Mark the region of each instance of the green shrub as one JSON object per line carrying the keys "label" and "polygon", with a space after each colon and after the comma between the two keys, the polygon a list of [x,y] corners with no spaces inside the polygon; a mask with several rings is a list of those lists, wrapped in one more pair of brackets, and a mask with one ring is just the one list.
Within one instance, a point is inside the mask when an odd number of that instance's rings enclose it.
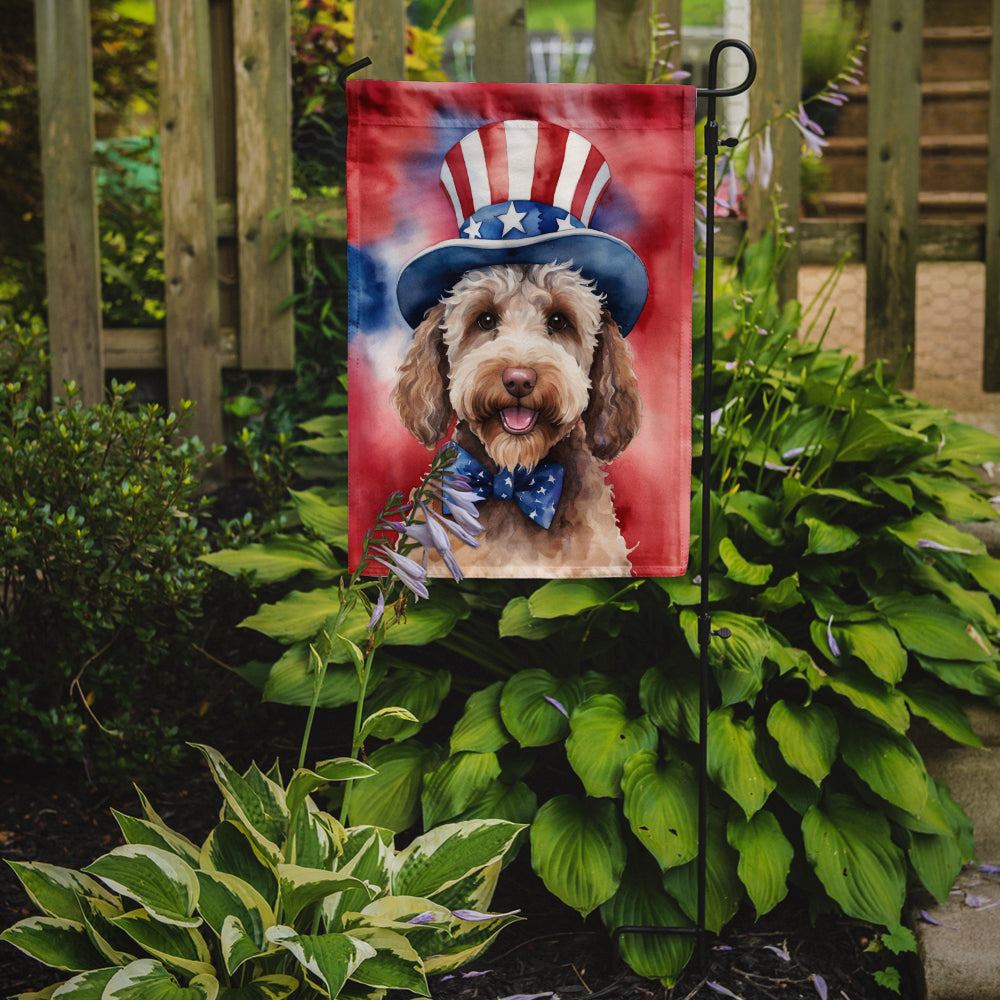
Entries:
{"label": "green shrub", "polygon": [[3,674],[0,738],[6,758],[61,764],[82,758],[94,774],[126,768],[130,762],[176,752],[176,734],[166,713],[158,714],[157,683],[165,686],[191,663],[188,639],[197,623],[207,575],[197,558],[207,549],[206,532],[197,519],[205,503],[194,498],[208,454],[202,444],[184,434],[188,404],[176,416],[153,406],[129,408],[130,386],[113,384],[105,402],[83,407],[76,388],[68,384],[65,400],[43,409],[45,357],[40,351],[41,326],[0,323],[0,453],[0,670]]}

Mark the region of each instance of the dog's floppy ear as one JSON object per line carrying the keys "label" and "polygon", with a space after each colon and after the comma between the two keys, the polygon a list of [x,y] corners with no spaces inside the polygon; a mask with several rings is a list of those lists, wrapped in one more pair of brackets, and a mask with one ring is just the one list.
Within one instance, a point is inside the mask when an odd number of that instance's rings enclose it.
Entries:
{"label": "dog's floppy ear", "polygon": [[400,368],[391,399],[404,426],[426,447],[431,448],[445,435],[451,422],[452,412],[448,396],[448,367],[446,349],[443,342],[441,322],[444,314],[444,306],[440,304],[431,309],[414,332],[414,339]]}
{"label": "dog's floppy ear", "polygon": [[599,459],[608,461],[620,454],[637,434],[641,423],[641,399],[625,341],[610,314],[605,310],[602,315],[601,331],[596,345],[590,373],[591,383],[590,402],[582,417],[590,450]]}

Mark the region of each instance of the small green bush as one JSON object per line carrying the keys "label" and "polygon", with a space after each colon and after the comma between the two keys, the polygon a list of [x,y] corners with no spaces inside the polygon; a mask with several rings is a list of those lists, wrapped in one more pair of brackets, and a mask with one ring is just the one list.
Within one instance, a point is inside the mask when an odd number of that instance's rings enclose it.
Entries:
{"label": "small green bush", "polygon": [[43,335],[40,323],[0,323],[0,593],[0,740],[6,760],[25,759],[58,765],[82,758],[94,777],[124,768],[141,757],[154,766],[177,748],[168,713],[158,713],[156,680],[165,685],[190,662],[188,638],[197,624],[207,574],[196,558],[207,550],[206,532],[197,519],[204,502],[194,500],[198,474],[209,458],[204,445],[184,433],[188,405],[169,415],[156,406],[129,408],[131,386],[113,384],[104,403],[84,407],[73,384],[51,409],[43,408],[47,360],[40,346]]}

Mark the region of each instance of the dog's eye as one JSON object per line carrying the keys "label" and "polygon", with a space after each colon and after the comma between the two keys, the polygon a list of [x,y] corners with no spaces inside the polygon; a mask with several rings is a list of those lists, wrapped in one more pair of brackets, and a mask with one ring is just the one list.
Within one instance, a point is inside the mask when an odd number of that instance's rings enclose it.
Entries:
{"label": "dog's eye", "polygon": [[476,322],[478,327],[484,331],[492,331],[497,326],[497,316],[491,312],[487,311],[480,314],[477,318]]}
{"label": "dog's eye", "polygon": [[570,324],[568,319],[563,313],[557,312],[549,316],[548,325],[549,332],[560,332],[566,330]]}

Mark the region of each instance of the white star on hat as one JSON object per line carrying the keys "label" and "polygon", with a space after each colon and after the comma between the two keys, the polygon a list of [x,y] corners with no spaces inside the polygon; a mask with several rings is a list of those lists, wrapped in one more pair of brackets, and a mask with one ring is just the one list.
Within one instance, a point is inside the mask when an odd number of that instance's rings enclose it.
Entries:
{"label": "white star on hat", "polygon": [[469,239],[474,239],[481,238],[480,227],[481,229],[481,222],[473,219],[470,219],[465,231]]}
{"label": "white star on hat", "polygon": [[566,218],[556,219],[557,225],[557,231],[563,231],[575,228],[572,223],[571,217],[568,213]]}
{"label": "white star on hat", "polygon": [[516,229],[522,232],[526,231],[520,221],[526,216],[527,212],[517,212],[512,201],[506,213],[497,217],[503,224],[503,229],[502,236],[506,236],[511,230]]}

